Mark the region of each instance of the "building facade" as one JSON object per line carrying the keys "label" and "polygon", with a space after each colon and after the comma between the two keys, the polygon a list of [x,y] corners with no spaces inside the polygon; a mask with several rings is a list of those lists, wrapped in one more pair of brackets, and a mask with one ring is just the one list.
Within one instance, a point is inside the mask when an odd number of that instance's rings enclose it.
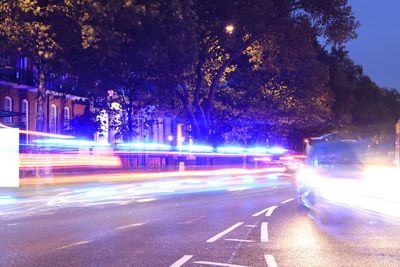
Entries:
{"label": "building facade", "polygon": [[[46,79],[45,89],[47,89],[45,98],[44,131],[48,133],[72,135],[76,136],[76,132],[71,123],[74,119],[84,114],[87,109],[95,113],[103,114],[101,119],[104,123],[100,127],[99,131],[88,138],[98,141],[108,142],[112,144],[122,142],[122,138],[118,136],[116,127],[110,127],[116,119],[116,113],[112,112],[102,111],[97,107],[102,105],[96,105],[97,101],[90,101],[85,97],[77,96],[78,88],[78,78],[67,74],[63,75],[50,74]],[[22,130],[35,131],[36,127],[37,105],[36,97],[38,89],[37,86],[37,71],[35,67],[27,57],[3,55],[0,54],[0,123],[10,127],[15,127]],[[182,144],[189,139],[185,137],[184,124],[179,122],[175,115],[167,111],[157,111],[154,119],[154,123],[150,124],[142,122],[139,122],[135,132],[133,142],[138,142],[170,144]],[[21,138],[21,143],[27,143],[31,142],[33,138],[28,135]],[[123,117],[124,112],[122,109],[119,116]],[[121,121],[122,125],[127,122]]]}
{"label": "building facade", "polygon": [[[38,91],[36,81],[37,73],[34,67],[26,57],[18,57],[0,56],[0,109],[3,115],[0,122],[6,126],[18,128],[22,130],[35,131],[36,127],[37,104],[36,97]],[[71,122],[75,117],[83,114],[86,107],[89,103],[87,98],[65,93],[69,88],[65,88],[63,79],[57,81],[55,75],[48,80],[46,87],[46,92],[45,101],[44,128],[46,132],[57,134],[73,134],[73,130],[71,126]],[[27,136],[23,142],[31,142],[31,137]]]}

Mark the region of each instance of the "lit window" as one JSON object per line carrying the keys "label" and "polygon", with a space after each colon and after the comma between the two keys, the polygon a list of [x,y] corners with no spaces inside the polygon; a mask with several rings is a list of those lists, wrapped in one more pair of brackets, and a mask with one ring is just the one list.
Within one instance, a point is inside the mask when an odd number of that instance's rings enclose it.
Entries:
{"label": "lit window", "polygon": [[[4,110],[6,111],[10,111],[10,113],[13,109],[12,104],[13,104],[12,102],[12,98],[7,96],[6,98],[5,96]],[[12,123],[12,117],[10,116],[6,117],[4,119],[5,124],[6,123]]]}
{"label": "lit window", "polygon": [[21,112],[24,113],[21,118],[21,122],[25,124],[25,129],[28,130],[29,120],[29,104],[27,100],[25,99],[23,99],[21,105]]}
{"label": "lit window", "polygon": [[25,70],[27,70],[28,64],[28,58],[26,57],[22,57],[20,58],[19,59],[19,65],[20,69]]}
{"label": "lit window", "polygon": [[64,130],[66,130],[70,128],[70,109],[68,107],[64,107],[64,115],[63,122]]}
{"label": "lit window", "polygon": [[57,106],[53,104],[52,104],[50,108],[50,123],[49,128],[51,133],[56,133],[57,131]]}

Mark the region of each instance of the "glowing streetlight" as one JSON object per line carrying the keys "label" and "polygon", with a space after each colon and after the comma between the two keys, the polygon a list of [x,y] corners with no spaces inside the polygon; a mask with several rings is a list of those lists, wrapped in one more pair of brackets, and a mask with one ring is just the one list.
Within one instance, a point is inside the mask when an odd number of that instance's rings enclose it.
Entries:
{"label": "glowing streetlight", "polygon": [[226,26],[225,29],[228,34],[232,34],[234,30],[234,26],[231,24],[230,24]]}

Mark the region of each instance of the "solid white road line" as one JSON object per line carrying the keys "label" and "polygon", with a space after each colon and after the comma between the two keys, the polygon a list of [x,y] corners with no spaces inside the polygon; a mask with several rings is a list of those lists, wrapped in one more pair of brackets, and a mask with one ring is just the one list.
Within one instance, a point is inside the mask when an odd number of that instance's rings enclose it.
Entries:
{"label": "solid white road line", "polygon": [[80,245],[85,244],[92,242],[93,241],[87,240],[89,241],[83,241],[74,243],[67,245],[57,248],[58,249],[63,249],[71,247]]}
{"label": "solid white road line", "polygon": [[269,208],[265,215],[265,216],[270,217],[275,209],[277,208],[277,206],[273,206]]}
{"label": "solid white road line", "polygon": [[252,215],[254,217],[260,216],[261,214],[265,213],[270,214],[265,216],[271,216],[272,212],[278,207],[276,206],[272,206],[270,207],[269,207],[258,212]]}
{"label": "solid white road line", "polygon": [[293,198],[288,199],[286,200],[281,202],[281,204],[284,204],[289,202],[295,199]]}
{"label": "solid white road line", "polygon": [[192,255],[185,255],[182,257],[177,261],[171,265],[169,266],[172,267],[179,267],[181,266],[188,261],[194,256]]}
{"label": "solid white road line", "polygon": [[274,255],[264,255],[266,263],[267,263],[267,267],[277,267],[277,264],[273,256]]}
{"label": "solid white road line", "polygon": [[248,224],[243,226],[253,228],[258,227],[255,225],[250,225]]}
{"label": "solid white road line", "polygon": [[229,241],[244,242],[250,243],[255,241],[252,240],[248,240],[238,239],[225,239],[223,240]]}
{"label": "solid white road line", "polygon": [[192,262],[196,264],[209,265],[216,266],[233,267],[246,267],[248,266],[240,265],[231,264],[223,263],[214,262],[204,261],[194,261],[196,262]]}
{"label": "solid white road line", "polygon": [[211,243],[214,242],[226,234],[232,231],[236,228],[243,224],[245,222],[239,222],[235,224],[218,234],[212,237],[205,242]]}
{"label": "solid white road line", "polygon": [[266,222],[262,222],[261,227],[261,242],[267,242],[269,241],[268,230],[268,223]]}

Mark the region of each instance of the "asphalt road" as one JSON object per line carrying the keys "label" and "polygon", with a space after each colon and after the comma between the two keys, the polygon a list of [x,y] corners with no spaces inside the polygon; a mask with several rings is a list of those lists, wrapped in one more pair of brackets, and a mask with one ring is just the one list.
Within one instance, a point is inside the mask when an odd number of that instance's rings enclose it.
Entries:
{"label": "asphalt road", "polygon": [[400,228],[398,223],[360,216],[340,224],[324,226],[315,221],[306,213],[298,213],[294,199],[294,188],[288,184],[281,184],[270,187],[230,191],[222,190],[208,192],[144,198],[133,202],[107,202],[81,206],[64,206],[25,216],[0,216],[0,266],[271,266],[400,266]]}

